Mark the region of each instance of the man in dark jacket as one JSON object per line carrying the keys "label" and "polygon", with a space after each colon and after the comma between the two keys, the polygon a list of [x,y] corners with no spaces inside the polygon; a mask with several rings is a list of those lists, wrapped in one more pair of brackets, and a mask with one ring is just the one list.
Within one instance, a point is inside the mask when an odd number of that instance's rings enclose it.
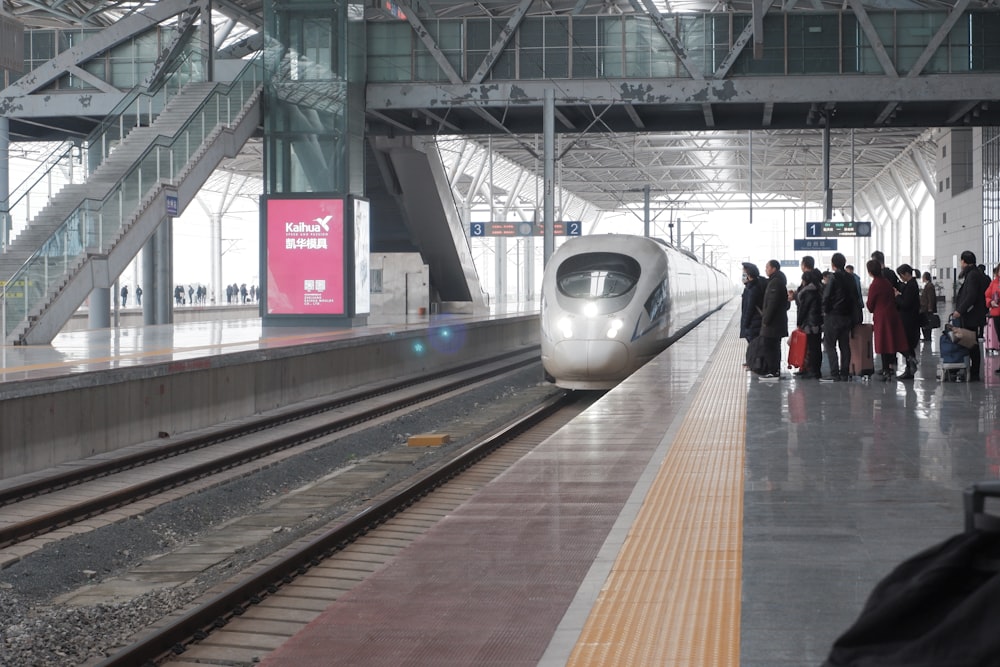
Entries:
{"label": "man in dark jacket", "polygon": [[822,381],[847,381],[850,377],[851,354],[850,345],[850,333],[854,324],[860,323],[860,301],[853,278],[845,271],[846,257],[838,252],[832,256],[831,263],[834,270],[829,277],[823,292],[824,336],[824,346],[830,368],[830,378],[822,378]]}
{"label": "man in dark jacket", "polygon": [[760,335],[764,342],[765,358],[765,372],[760,378],[764,380],[776,380],[780,378],[780,368],[781,360],[780,349],[781,339],[788,336],[788,318],[787,311],[790,305],[787,292],[787,280],[780,268],[780,263],[773,259],[767,262],[765,269],[768,279],[764,294]]}
{"label": "man in dark jacket", "polygon": [[[986,323],[986,310],[985,293],[990,283],[990,279],[977,267],[975,254],[967,250],[960,255],[961,270],[959,278],[963,281],[956,296],[955,303],[955,309],[952,315],[952,319],[959,319],[961,327],[976,331]],[[978,342],[970,350],[970,372],[969,381],[979,381],[981,368],[981,352]]]}

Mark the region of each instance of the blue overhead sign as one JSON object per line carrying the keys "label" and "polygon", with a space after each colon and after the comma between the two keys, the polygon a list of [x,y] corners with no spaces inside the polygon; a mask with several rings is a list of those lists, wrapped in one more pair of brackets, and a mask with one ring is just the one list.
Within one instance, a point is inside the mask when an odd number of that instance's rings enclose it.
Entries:
{"label": "blue overhead sign", "polygon": [[836,251],[838,247],[837,239],[819,238],[821,239],[794,239],[794,251]]}
{"label": "blue overhead sign", "polygon": [[179,204],[178,195],[175,190],[165,190],[165,201],[166,215],[170,217],[177,217],[179,210]]}

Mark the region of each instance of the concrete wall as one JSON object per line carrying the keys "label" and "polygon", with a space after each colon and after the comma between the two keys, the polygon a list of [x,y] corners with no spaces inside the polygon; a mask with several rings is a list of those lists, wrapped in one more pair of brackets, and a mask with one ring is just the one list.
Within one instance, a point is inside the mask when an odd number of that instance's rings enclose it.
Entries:
{"label": "concrete wall", "polygon": [[418,314],[430,312],[430,280],[429,267],[423,262],[419,253],[372,253],[370,257],[370,268],[382,271],[382,291],[371,293],[371,315],[376,316]]}
{"label": "concrete wall", "polygon": [[469,323],[446,317],[436,318],[425,328],[344,341],[332,341],[68,376],[52,379],[0,384],[0,478],[11,477],[158,438],[161,432],[171,436],[231,421],[367,384],[455,366],[540,343],[537,315]]}
{"label": "concrete wall", "polygon": [[[970,156],[965,150],[959,150],[957,156],[953,148],[951,131],[946,131],[939,137],[936,164],[936,177],[938,186],[935,203],[935,261],[939,275],[944,274],[940,279],[946,300],[950,304],[956,288],[952,267],[959,267],[958,258],[964,250],[971,250],[976,254],[978,263],[983,261],[983,245],[982,162],[981,158],[982,130],[975,127],[972,131],[972,151]],[[956,194],[951,186],[954,182],[953,175],[956,160],[964,161],[972,158],[972,187]]]}

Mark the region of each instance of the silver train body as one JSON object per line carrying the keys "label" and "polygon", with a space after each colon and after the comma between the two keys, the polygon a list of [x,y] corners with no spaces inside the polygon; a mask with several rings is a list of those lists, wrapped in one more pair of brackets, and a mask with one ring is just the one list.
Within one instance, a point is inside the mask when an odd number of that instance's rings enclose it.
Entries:
{"label": "silver train body", "polygon": [[543,276],[541,302],[542,361],[546,373],[558,386],[571,389],[610,389],[662,351],[672,342],[735,295],[736,287],[730,279],[715,269],[699,262],[692,254],[678,250],[659,240],[639,236],[610,234],[570,238],[551,256]]}

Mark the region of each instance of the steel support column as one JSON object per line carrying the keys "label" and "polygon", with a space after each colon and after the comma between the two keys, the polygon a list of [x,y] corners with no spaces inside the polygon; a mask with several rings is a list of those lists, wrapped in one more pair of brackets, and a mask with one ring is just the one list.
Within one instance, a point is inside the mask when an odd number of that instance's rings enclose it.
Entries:
{"label": "steel support column", "polygon": [[[9,119],[0,115],[0,253],[6,248],[11,230],[11,223],[9,211],[9,192],[10,188],[9,181]],[[0,279],[6,279],[8,276],[0,276]]]}
{"label": "steel support column", "polygon": [[111,288],[97,288],[90,293],[88,307],[88,328],[95,329],[109,328],[111,325]]}
{"label": "steel support column", "polygon": [[554,250],[554,167],[555,159],[554,140],[554,91],[550,88],[546,88],[544,95],[543,122],[543,181],[543,211],[544,233],[543,258],[546,265]]}

